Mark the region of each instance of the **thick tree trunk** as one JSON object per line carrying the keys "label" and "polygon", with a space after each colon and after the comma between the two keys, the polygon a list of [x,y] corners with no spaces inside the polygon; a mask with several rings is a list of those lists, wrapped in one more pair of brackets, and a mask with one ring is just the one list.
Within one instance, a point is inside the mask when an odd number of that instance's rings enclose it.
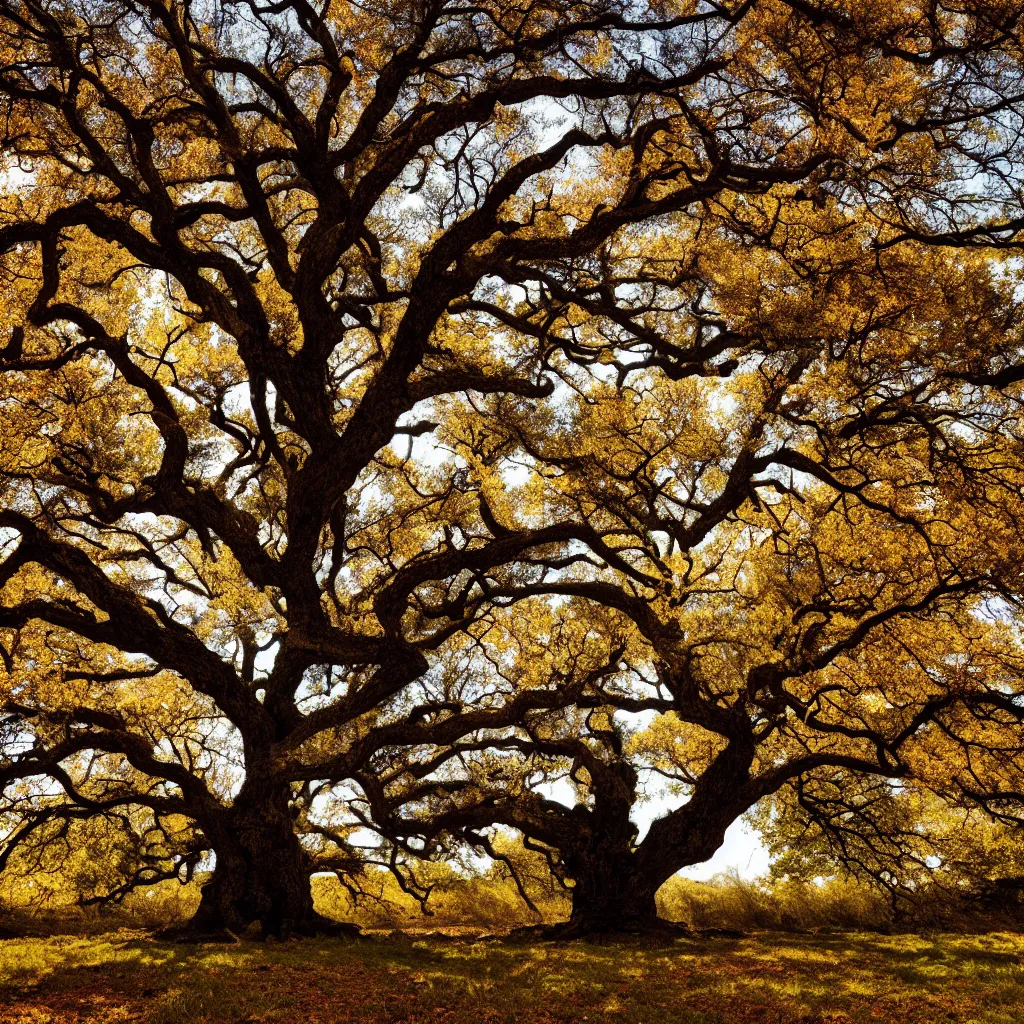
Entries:
{"label": "thick tree trunk", "polygon": [[626,761],[607,765],[589,765],[596,788],[595,806],[589,811],[575,810],[579,825],[573,834],[572,848],[562,847],[563,859],[574,881],[570,920],[558,930],[566,937],[614,933],[633,933],[653,930],[664,925],[658,918],[655,895],[660,883],[643,870],[635,851],[636,827],[629,816],[636,797],[637,774]]}
{"label": "thick tree trunk", "polygon": [[186,936],[238,935],[258,921],[263,935],[285,938],[292,934],[358,934],[359,928],[326,919],[314,910],[310,881],[311,861],[298,840],[288,806],[288,789],[277,789],[246,783],[232,807],[226,810],[223,821],[208,831],[217,859],[212,876],[202,888],[200,906],[186,930]]}
{"label": "thick tree trunk", "polygon": [[594,849],[579,858],[572,895],[572,912],[564,931],[571,935],[644,932],[660,928],[663,924],[658,917],[655,896],[658,886],[638,872],[633,863],[635,856],[630,853],[609,857]]}

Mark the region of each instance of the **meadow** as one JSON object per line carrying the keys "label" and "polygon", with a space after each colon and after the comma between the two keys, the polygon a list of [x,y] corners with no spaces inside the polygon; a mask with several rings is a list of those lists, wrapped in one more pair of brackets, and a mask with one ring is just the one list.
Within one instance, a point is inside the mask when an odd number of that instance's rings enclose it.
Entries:
{"label": "meadow", "polygon": [[163,884],[108,911],[74,904],[65,890],[7,885],[0,895],[0,997],[0,1024],[257,1024],[356,1024],[565,1024],[608,1020],[617,1024],[869,1024],[1017,1024],[1024,1019],[1024,940],[1019,909],[1008,903],[982,917],[932,891],[894,917],[892,903],[875,889],[840,879],[821,884],[718,877],[712,884],[674,878],[659,892],[659,912],[682,930],[645,938],[559,944],[517,929],[564,919],[569,909],[564,893],[539,889],[533,893],[541,918],[529,911],[506,877],[461,877],[441,865],[433,867],[432,916],[426,917],[384,872],[378,876],[377,899],[354,907],[336,880],[318,876],[314,888],[321,913],[362,925],[367,937],[360,940],[316,939],[258,942],[256,929],[236,943],[189,945],[158,941],[153,936],[164,924],[187,922],[198,901],[198,885]]}
{"label": "meadow", "polygon": [[619,1024],[954,1024],[1016,1024],[1024,1019],[1024,936],[1014,933],[894,935],[861,932],[809,935],[759,933],[740,938],[696,936],[589,944],[388,935],[356,940],[317,940],[189,946],[158,942],[135,930],[87,936],[61,935],[0,941],[0,1020],[5,1024],[135,1024],[256,1024],[262,1022],[317,1024],[564,1024],[610,1020]]}

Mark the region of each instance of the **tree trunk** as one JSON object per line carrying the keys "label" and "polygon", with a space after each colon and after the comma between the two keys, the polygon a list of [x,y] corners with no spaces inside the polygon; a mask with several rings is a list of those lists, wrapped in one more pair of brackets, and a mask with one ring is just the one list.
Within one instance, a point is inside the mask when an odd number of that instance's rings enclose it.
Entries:
{"label": "tree trunk", "polygon": [[658,917],[655,898],[658,885],[639,870],[635,853],[624,843],[610,843],[609,836],[592,835],[588,844],[570,853],[566,860],[573,878],[571,917],[562,930],[569,936],[621,932],[632,933],[654,930],[664,925]]}
{"label": "tree trunk", "polygon": [[573,835],[573,849],[562,848],[562,856],[573,880],[571,917],[562,930],[566,937],[605,933],[649,931],[664,926],[658,917],[655,896],[661,880],[654,880],[642,870],[635,852],[636,826],[630,819],[630,812],[635,802],[637,777],[633,768],[625,761],[605,765],[589,764],[596,791],[593,810],[574,809],[579,825]]}
{"label": "tree trunk", "polygon": [[572,893],[572,911],[566,930],[570,934],[579,935],[622,932],[634,933],[658,929],[663,925],[658,916],[655,898],[657,887],[622,861],[602,862],[596,860],[586,868],[577,872]]}
{"label": "tree trunk", "polygon": [[326,919],[314,910],[310,881],[311,859],[299,842],[288,806],[288,788],[271,788],[265,785],[251,785],[247,782],[231,807],[226,810],[223,821],[206,831],[217,857],[213,875],[202,888],[200,906],[187,928],[187,935],[239,934],[258,921],[264,936],[286,938],[291,934],[358,934],[359,928]]}

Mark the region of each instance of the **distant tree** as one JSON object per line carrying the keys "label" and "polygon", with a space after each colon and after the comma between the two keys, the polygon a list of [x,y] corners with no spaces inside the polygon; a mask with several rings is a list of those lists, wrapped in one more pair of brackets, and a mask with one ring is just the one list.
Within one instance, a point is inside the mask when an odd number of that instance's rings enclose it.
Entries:
{"label": "distant tree", "polygon": [[[965,715],[981,749],[999,752],[991,792],[1014,793],[1021,704],[1012,602],[1020,587],[1020,318],[1013,257],[1020,229],[1020,14],[1015,4],[978,0],[956,6],[783,0],[533,3],[89,0],[0,0],[0,94],[4,99],[0,264],[5,339],[0,349],[3,756],[7,849],[60,837],[68,820],[132,811],[142,824],[189,839],[168,849],[157,871],[173,875],[216,856],[192,932],[261,923],[267,932],[329,928],[312,909],[309,872],[359,861],[352,830],[318,816],[362,781],[349,806],[409,857],[453,800],[466,825],[511,820],[540,797],[472,776],[489,759],[563,757],[593,794],[593,807],[539,810],[607,840],[573,911],[582,928],[649,923],[659,882],[716,849],[730,820],[791,779],[828,768],[900,778],[931,724]],[[691,798],[636,845],[628,822],[633,759],[675,773]],[[657,749],[618,748],[616,712],[654,712]]]}
{"label": "distant tree", "polygon": [[938,922],[973,915],[998,915],[1002,920],[1018,923],[1024,916],[1024,863],[1018,822],[1006,823],[976,803],[951,799],[948,785],[945,797],[937,797],[919,777],[893,781],[834,771],[797,779],[760,806],[752,818],[772,855],[770,874],[777,881],[821,879],[841,874],[876,887],[889,895],[896,919]]}

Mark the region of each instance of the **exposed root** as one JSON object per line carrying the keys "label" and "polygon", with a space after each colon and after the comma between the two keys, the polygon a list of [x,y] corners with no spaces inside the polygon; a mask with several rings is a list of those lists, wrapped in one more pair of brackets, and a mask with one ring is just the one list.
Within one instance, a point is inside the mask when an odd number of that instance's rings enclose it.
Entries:
{"label": "exposed root", "polygon": [[312,913],[302,920],[294,923],[284,922],[275,935],[282,940],[292,937],[308,937],[359,938],[363,937],[362,929],[357,925],[333,920],[317,913]]}
{"label": "exposed root", "polygon": [[[298,922],[285,920],[274,926],[262,923],[259,938],[264,941],[271,939],[284,942],[290,939],[319,937],[338,938],[362,938],[362,930],[356,925],[336,921],[314,913]],[[217,926],[193,921],[184,925],[165,929],[155,934],[157,940],[179,943],[206,943],[239,944],[252,928],[248,928],[240,933],[226,926]]]}
{"label": "exposed root", "polygon": [[514,941],[551,941],[555,942],[586,941],[598,943],[628,939],[654,939],[660,941],[672,941],[677,938],[698,936],[685,925],[656,918],[644,920],[620,920],[580,918],[549,925],[535,925],[516,928],[505,937]]}
{"label": "exposed root", "polygon": [[206,943],[229,944],[239,944],[243,941],[235,932],[226,927],[215,928],[197,927],[190,924],[168,928],[155,933],[153,937],[160,941],[184,944],[201,944]]}

